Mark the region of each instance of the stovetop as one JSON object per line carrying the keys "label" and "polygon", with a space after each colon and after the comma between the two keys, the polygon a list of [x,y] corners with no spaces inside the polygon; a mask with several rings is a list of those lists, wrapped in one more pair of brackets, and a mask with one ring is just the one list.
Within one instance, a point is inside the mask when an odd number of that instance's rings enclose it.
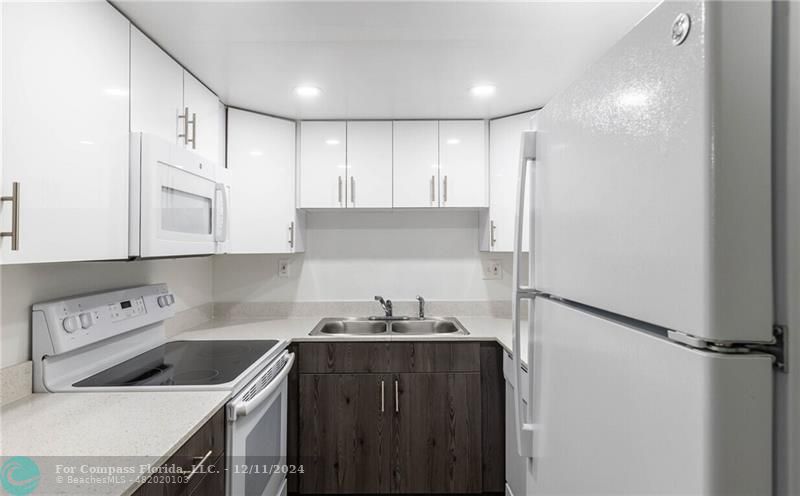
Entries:
{"label": "stovetop", "polygon": [[278,340],[211,340],[209,341],[176,341],[168,342],[80,381],[74,384],[74,387],[101,387],[217,385],[232,381],[277,344]]}

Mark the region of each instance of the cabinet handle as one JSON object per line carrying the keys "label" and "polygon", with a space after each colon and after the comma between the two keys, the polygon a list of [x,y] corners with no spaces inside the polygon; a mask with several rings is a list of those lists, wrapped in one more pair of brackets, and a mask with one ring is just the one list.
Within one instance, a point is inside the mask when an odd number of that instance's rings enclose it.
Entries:
{"label": "cabinet handle", "polygon": [[433,203],[435,202],[435,175],[431,175],[430,186],[430,202]]}
{"label": "cabinet handle", "polygon": [[293,248],[294,246],[294,235],[295,225],[294,221],[292,221],[289,226],[289,238],[288,242],[290,247]]}
{"label": "cabinet handle", "polygon": [[443,190],[444,188],[443,195],[443,202],[446,203],[448,199],[448,176],[446,175],[444,176],[443,185]]}
{"label": "cabinet handle", "polygon": [[342,202],[342,178],[340,175],[338,178],[338,201],[340,204],[341,206]]}
{"label": "cabinet handle", "polygon": [[196,149],[196,132],[197,120],[196,113],[192,113],[192,118],[191,122],[192,126],[192,137],[190,141],[192,144],[192,149]]}
{"label": "cabinet handle", "polygon": [[495,230],[496,232],[496,226],[493,220],[491,220],[490,223],[490,243],[492,247],[494,247],[496,243]]}
{"label": "cabinet handle", "polygon": [[11,196],[4,196],[0,197],[0,203],[5,202],[12,202],[12,210],[11,231],[0,232],[0,238],[7,237],[11,237],[11,251],[18,251],[19,247],[19,217],[20,195],[20,187],[19,182],[12,182],[12,192]]}
{"label": "cabinet handle", "polygon": [[381,382],[381,413],[385,413],[385,382],[383,379]]}
{"label": "cabinet handle", "polygon": [[395,397],[395,413],[399,413],[399,381],[395,379],[394,383]]}
{"label": "cabinet handle", "polygon": [[188,137],[188,132],[189,122],[188,115],[189,117],[188,107],[184,107],[184,113],[178,115],[178,121],[183,120],[183,133],[178,133],[178,139],[183,138],[184,142],[184,145],[188,145],[189,142]]}
{"label": "cabinet handle", "polygon": [[354,206],[355,204],[355,180],[354,176],[350,176],[351,198],[351,202]]}
{"label": "cabinet handle", "polygon": [[[199,471],[201,467],[203,467],[205,463],[212,454],[212,450],[209,450],[204,456],[200,457],[194,457],[193,460],[197,462],[193,467],[190,473],[186,477],[185,482],[188,483],[195,474]],[[184,473],[184,471],[181,472]]]}

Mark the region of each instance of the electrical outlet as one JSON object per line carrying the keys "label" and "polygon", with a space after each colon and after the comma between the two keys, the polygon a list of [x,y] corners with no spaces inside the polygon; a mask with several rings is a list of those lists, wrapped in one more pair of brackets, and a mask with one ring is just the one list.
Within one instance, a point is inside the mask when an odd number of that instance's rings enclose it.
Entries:
{"label": "electrical outlet", "polygon": [[483,275],[483,280],[498,280],[502,279],[503,272],[502,267],[501,261],[496,259],[491,259],[484,262]]}
{"label": "electrical outlet", "polygon": [[289,278],[290,272],[289,270],[290,266],[290,259],[278,259],[278,277],[283,278]]}

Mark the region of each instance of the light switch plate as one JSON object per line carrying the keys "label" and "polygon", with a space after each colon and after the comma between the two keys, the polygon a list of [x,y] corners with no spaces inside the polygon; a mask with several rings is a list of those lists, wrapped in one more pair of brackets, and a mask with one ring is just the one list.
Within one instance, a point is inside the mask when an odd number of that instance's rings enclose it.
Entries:
{"label": "light switch plate", "polygon": [[502,279],[503,274],[502,265],[501,261],[496,259],[489,259],[484,262],[483,271],[483,280],[498,280]]}
{"label": "light switch plate", "polygon": [[278,277],[283,278],[289,278],[290,272],[290,259],[278,259]]}

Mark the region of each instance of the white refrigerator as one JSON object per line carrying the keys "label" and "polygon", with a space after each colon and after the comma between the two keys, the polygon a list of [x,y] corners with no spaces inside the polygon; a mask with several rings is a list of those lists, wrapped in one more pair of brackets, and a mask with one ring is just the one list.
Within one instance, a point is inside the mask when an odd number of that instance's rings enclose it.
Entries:
{"label": "white refrigerator", "polygon": [[[524,466],[523,487],[508,487],[516,495],[643,495],[770,495],[772,491],[773,380],[780,367],[780,351],[773,327],[770,120],[771,7],[769,2],[711,2],[664,2],[538,114],[538,130],[523,133],[517,197],[517,234],[522,230],[523,211],[529,211],[531,260],[526,284],[520,271],[521,235],[516,237],[514,257],[514,365],[505,368],[511,391],[513,457],[508,463]],[[524,183],[531,179],[532,200],[525,206]],[[520,324],[522,312],[528,312],[524,330]]]}

